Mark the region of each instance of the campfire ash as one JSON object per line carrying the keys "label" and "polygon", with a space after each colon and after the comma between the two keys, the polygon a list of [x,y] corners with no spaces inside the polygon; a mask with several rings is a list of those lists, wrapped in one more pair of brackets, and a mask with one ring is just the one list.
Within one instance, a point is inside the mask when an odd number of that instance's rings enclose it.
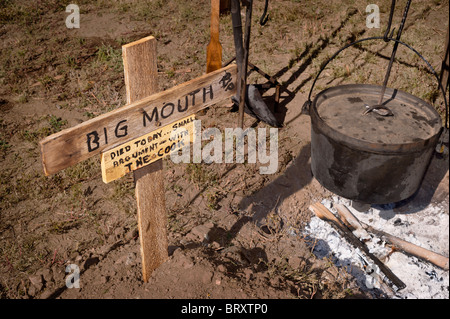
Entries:
{"label": "campfire ash", "polygon": [[[449,298],[449,272],[431,263],[404,253],[387,244],[374,234],[356,230],[352,233],[362,240],[372,254],[388,267],[407,287],[399,290],[390,288],[383,280],[386,276],[371,260],[363,251],[353,245],[344,237],[328,222],[313,216],[305,229],[306,235],[311,238],[314,243],[313,252],[318,258],[331,257],[336,265],[344,268],[355,277],[357,282],[361,288],[369,292],[375,297],[410,299],[438,299]],[[364,211],[357,210],[352,206],[352,202],[335,195],[331,200],[323,200],[322,204],[332,212],[336,213],[335,205],[340,204],[344,205],[362,222],[372,227],[447,257],[449,250],[449,220],[448,201],[440,204],[430,204],[423,209],[413,209],[402,213],[394,212],[395,208],[390,206],[373,206]]]}

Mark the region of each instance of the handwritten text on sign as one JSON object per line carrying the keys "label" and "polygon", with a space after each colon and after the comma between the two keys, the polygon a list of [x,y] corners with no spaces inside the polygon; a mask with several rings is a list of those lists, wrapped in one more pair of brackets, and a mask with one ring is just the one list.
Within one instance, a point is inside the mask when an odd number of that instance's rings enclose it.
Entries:
{"label": "handwritten text on sign", "polygon": [[53,174],[97,154],[110,147],[117,146],[130,140],[157,130],[161,126],[167,125],[231,97],[236,94],[236,80],[237,68],[235,64],[204,75],[162,92],[153,95],[92,119],[72,128],[61,131],[46,138],[40,142],[44,171],[46,175]]}
{"label": "handwritten text on sign", "polygon": [[[174,151],[180,150],[187,143],[193,142],[193,135],[195,115],[191,115],[164,127],[121,145],[115,148],[102,153],[101,158],[102,177],[104,182],[108,183],[123,176],[129,172],[133,171],[165,157]],[[178,128],[184,128],[186,130],[178,134],[171,133]]]}

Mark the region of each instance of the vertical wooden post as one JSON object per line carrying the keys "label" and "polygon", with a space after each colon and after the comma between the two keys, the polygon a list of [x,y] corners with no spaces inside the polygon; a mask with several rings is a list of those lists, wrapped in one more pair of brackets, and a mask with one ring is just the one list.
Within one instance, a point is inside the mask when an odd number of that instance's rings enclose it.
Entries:
{"label": "vertical wooden post", "polygon": [[[159,160],[149,165],[134,171],[135,187],[137,204],[138,224],[142,262],[143,281],[147,282],[152,272],[168,258],[167,223],[167,212],[166,214],[163,168],[162,160]],[[124,69],[127,100],[128,104],[146,97],[158,92],[157,73],[157,60],[156,39],[153,37],[147,37],[123,46],[122,49]]]}

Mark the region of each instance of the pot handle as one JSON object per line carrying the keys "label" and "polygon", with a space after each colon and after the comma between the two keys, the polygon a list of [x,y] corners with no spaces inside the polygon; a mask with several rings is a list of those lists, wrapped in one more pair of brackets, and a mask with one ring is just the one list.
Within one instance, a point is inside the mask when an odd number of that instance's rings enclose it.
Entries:
{"label": "pot handle", "polygon": [[384,40],[393,41],[403,45],[410,49],[424,61],[435,77],[437,79],[439,86],[444,98],[445,110],[445,130],[448,131],[448,104],[444,89],[442,85],[439,80],[439,77],[434,69],[428,61],[417,51],[409,45],[399,40],[395,39],[391,37],[387,37],[383,36],[384,37],[374,37],[364,38],[347,45],[340,49],[335,53],[333,55],[330,59],[323,64],[314,81],[311,87],[308,97],[307,101],[303,104],[302,108],[302,112],[308,114],[312,103],[311,98],[312,92],[315,85],[319,77],[322,72],[331,61],[341,52],[349,47],[364,41],[373,40]]}

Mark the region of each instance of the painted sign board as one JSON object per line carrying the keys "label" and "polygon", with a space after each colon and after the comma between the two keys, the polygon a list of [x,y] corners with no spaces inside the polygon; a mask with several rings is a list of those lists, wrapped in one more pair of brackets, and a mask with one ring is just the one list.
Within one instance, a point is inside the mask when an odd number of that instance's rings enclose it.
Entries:
{"label": "painted sign board", "polygon": [[155,131],[160,127],[167,125],[231,97],[236,94],[237,65],[233,64],[216,71],[204,75],[162,92],[153,95],[87,121],[76,126],[56,133],[40,141],[42,161],[45,174],[50,175],[100,153],[106,149],[115,147],[148,133]]}
{"label": "painted sign board", "polygon": [[[194,125],[195,115],[191,115],[138,138],[134,139],[115,148],[106,151],[101,154],[101,165],[103,182],[108,183],[121,177],[130,172],[145,166],[158,160],[170,155],[171,152],[175,152],[181,149],[187,143],[193,142],[194,132]],[[186,130],[177,133],[176,128],[182,128]],[[174,131],[176,134],[172,134]]]}

